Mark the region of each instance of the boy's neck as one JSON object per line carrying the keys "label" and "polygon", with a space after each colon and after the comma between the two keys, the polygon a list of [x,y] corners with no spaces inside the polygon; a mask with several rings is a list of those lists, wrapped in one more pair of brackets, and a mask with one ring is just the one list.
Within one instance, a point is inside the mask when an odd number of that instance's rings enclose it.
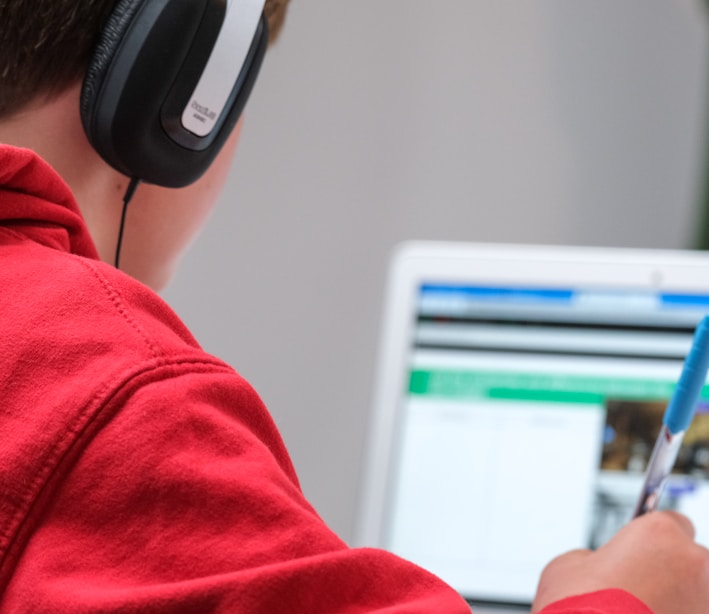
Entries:
{"label": "boy's neck", "polygon": [[32,103],[10,118],[0,121],[0,142],[33,150],[54,168],[69,186],[73,193],[103,260],[110,260],[115,241],[115,230],[120,214],[120,202],[128,180],[105,163],[92,148],[83,131],[79,110],[80,83],[63,92],[46,101],[39,101]]}

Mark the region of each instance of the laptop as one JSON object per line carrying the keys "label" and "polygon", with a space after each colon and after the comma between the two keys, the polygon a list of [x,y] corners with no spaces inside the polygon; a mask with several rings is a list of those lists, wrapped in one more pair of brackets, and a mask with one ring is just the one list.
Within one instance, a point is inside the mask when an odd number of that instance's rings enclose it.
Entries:
{"label": "laptop", "polygon": [[[385,548],[430,570],[458,590],[478,614],[529,611],[541,570],[550,559],[572,548],[598,548],[630,519],[666,405],[674,388],[696,324],[709,310],[709,255],[701,252],[483,244],[407,243],[395,251],[388,280],[375,396],[358,517],[357,544]],[[667,483],[659,506],[685,512],[696,524],[698,541],[709,546],[709,388],[705,386],[692,426],[688,429],[673,473]]]}

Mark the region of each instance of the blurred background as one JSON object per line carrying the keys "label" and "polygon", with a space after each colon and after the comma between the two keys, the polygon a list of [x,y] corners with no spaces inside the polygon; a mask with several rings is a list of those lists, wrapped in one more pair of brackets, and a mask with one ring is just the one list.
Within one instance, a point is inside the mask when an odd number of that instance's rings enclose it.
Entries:
{"label": "blurred background", "polygon": [[367,432],[387,264],[392,247],[402,240],[419,239],[686,248],[702,244],[705,154],[709,152],[709,14],[703,0],[539,0],[523,3],[516,0],[355,0],[294,0],[279,44],[270,51],[248,108],[241,144],[227,188],[207,227],[184,259],[182,270],[164,294],[207,350],[223,358],[251,381],[269,406],[293,458],[306,494],[326,521],[346,540],[352,540],[362,458]]}

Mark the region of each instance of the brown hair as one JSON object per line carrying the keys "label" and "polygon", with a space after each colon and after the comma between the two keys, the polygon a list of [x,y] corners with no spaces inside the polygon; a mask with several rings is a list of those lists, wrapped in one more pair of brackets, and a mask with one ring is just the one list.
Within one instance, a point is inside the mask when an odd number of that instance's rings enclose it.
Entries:
{"label": "brown hair", "polygon": [[[83,77],[86,65],[103,23],[115,4],[117,0],[0,0],[0,119],[13,114],[41,95],[48,96],[61,92]],[[274,41],[281,30],[289,0],[266,0],[264,12],[269,22],[270,42]]]}

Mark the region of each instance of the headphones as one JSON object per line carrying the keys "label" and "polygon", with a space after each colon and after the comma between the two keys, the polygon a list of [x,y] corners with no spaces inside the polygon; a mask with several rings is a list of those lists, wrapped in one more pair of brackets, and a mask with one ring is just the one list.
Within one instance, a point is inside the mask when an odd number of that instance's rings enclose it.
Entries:
{"label": "headphones", "polygon": [[107,163],[130,178],[167,187],[182,187],[195,181],[206,171],[236,124],[254,84],[268,44],[268,27],[262,11],[266,0],[119,0],[108,18],[88,66],[82,89],[80,107],[83,127],[91,144]]}

